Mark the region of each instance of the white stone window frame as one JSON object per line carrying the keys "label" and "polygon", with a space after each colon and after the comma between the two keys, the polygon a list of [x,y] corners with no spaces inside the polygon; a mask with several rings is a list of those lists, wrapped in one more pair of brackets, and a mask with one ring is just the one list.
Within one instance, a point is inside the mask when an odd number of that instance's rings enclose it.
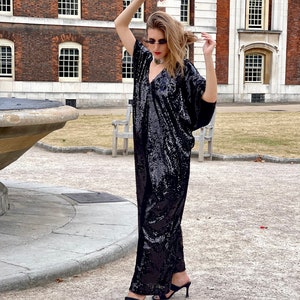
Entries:
{"label": "white stone window frame", "polygon": [[8,11],[4,11],[0,10],[0,15],[11,16],[13,15],[13,0],[10,0],[10,10]]}
{"label": "white stone window frame", "polygon": [[[75,0],[73,1],[78,1],[78,13],[75,15],[64,14],[60,14],[58,10],[58,18],[73,19],[81,19],[81,0]],[[58,4],[59,7],[59,1],[63,1],[67,2],[67,0],[58,0],[57,4]]]}
{"label": "white stone window frame", "polygon": [[[134,15],[132,19],[132,21],[140,22],[144,22],[144,4],[142,4],[138,10]],[[129,5],[131,1],[132,0],[124,0],[123,3],[123,9],[124,9]],[[137,17],[137,13],[138,15],[140,12],[141,18]],[[128,2],[124,5],[124,1]],[[126,7],[125,6],[126,4]]]}
{"label": "white stone window frame", "polygon": [[[267,85],[273,86],[275,89],[276,80],[274,80],[278,73],[278,47],[274,45],[268,44],[264,42],[260,42],[256,43],[251,43],[247,45],[243,45],[240,50],[240,62],[242,62],[239,67],[240,73],[240,82],[241,84],[254,86]],[[264,66],[263,73],[262,82],[245,82],[245,56],[251,53],[258,53],[264,55]],[[242,91],[242,86],[241,89]]]}
{"label": "white stone window frame", "polygon": [[261,26],[259,27],[251,26],[250,21],[252,19],[250,15],[250,5],[251,1],[259,1],[257,0],[247,0],[246,15],[246,29],[253,30],[268,30],[269,16],[269,0],[261,0],[262,4],[262,12],[260,16]]}
{"label": "white stone window frame", "polygon": [[193,44],[189,45],[186,46],[186,50],[185,57],[184,58],[189,60],[193,59],[190,57],[190,47],[193,47]]}
{"label": "white stone window frame", "polygon": [[[185,0],[186,1],[188,2],[187,7],[187,8],[184,12],[182,9],[183,5],[182,1],[183,3],[184,0],[181,0],[180,5],[180,22],[185,25],[189,25],[190,23],[190,4],[191,6],[190,0]],[[183,16],[183,13],[186,12],[187,14],[187,20],[182,20]]]}
{"label": "white stone window frame", "polygon": [[11,48],[11,55],[12,53],[11,62],[11,76],[2,76],[2,73],[0,76],[0,80],[10,81],[15,79],[15,52],[14,43],[12,41],[5,39],[0,39],[0,46],[9,47]]}
{"label": "white stone window frame", "polygon": [[[58,66],[58,70],[59,82],[81,82],[82,80],[82,45],[78,43],[72,42],[65,42],[60,44],[59,45],[59,49]],[[59,71],[60,65],[60,57],[62,49],[76,49],[79,51],[78,70],[78,77],[67,77],[59,76],[60,70]]]}
{"label": "white stone window frame", "polygon": [[[122,82],[127,83],[133,83],[133,63],[132,58],[129,54],[125,48],[126,47],[123,47],[122,52]],[[126,75],[131,75],[131,77],[124,76],[123,67],[123,61],[125,58],[125,54],[128,60],[129,58],[129,61],[126,61]],[[131,70],[131,72],[127,72],[127,70]]]}

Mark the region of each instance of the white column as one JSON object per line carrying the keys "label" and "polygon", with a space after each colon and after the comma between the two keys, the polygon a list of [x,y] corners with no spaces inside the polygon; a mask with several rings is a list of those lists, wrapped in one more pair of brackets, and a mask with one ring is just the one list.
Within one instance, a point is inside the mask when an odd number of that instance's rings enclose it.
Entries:
{"label": "white column", "polygon": [[285,93],[285,87],[286,65],[287,43],[287,37],[288,15],[288,1],[284,0],[273,0],[273,12],[272,25],[272,29],[276,30],[280,30],[281,32],[279,40],[279,47],[277,75],[278,81],[277,83],[279,87],[278,93]]}

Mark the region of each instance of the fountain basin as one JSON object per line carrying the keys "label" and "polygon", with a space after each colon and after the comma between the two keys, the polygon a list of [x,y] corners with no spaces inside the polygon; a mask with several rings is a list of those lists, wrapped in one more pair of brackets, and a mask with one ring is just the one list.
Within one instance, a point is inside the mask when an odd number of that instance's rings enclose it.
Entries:
{"label": "fountain basin", "polygon": [[[77,110],[70,106],[66,106],[57,101],[43,100],[37,100],[10,98],[0,98],[0,170],[4,168],[15,161],[34,145],[38,141],[53,131],[62,128],[67,121],[76,119],[79,115]],[[2,193],[0,204],[0,215],[4,213],[8,207],[8,203],[5,196],[5,192],[0,185],[0,190]]]}

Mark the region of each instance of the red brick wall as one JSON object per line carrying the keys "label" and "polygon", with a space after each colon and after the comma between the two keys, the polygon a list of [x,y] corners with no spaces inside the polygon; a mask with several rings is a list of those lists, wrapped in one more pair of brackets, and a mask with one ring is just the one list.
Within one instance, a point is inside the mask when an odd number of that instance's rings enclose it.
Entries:
{"label": "red brick wall", "polygon": [[38,17],[43,18],[41,17],[48,18],[57,18],[58,14],[58,6],[57,1],[51,0],[41,0],[37,1],[29,0],[14,0],[13,3],[13,12],[14,16]]}
{"label": "red brick wall", "polygon": [[[112,21],[122,12],[123,8],[123,1],[117,0],[101,0],[101,7],[98,0],[88,0],[90,1],[84,0],[86,1],[82,1],[82,19],[87,19],[107,21]],[[157,5],[156,1],[152,1],[146,0],[144,6],[145,21],[151,13],[157,9]]]}
{"label": "red brick wall", "polygon": [[81,18],[87,20],[93,20],[112,21],[116,18],[118,10],[118,9],[122,4],[123,6],[123,1],[111,0],[100,0],[102,1],[96,0],[82,0],[82,4],[81,8],[82,12]]}
{"label": "red brick wall", "polygon": [[273,12],[272,8],[273,4],[272,1],[274,0],[269,0],[269,10],[268,25],[268,30],[272,30],[272,25],[271,27],[272,23],[272,10]]}
{"label": "red brick wall", "polygon": [[14,42],[15,46],[15,79],[18,81],[58,81],[58,48],[60,43],[65,42],[76,42],[82,45],[82,82],[115,82],[119,71],[115,64],[117,55],[116,50],[117,50],[116,43],[117,37],[114,29],[107,29],[82,27],[78,28],[73,27],[59,26],[32,25],[16,24],[13,27],[8,24],[1,24],[0,38],[5,38]]}
{"label": "red brick wall", "polygon": [[195,24],[195,0],[191,0],[190,3],[190,24],[188,25],[194,26]]}
{"label": "red brick wall", "polygon": [[[79,27],[23,24],[16,24],[2,23],[0,29],[0,38],[5,38],[14,42],[15,48],[15,81],[58,81],[58,52],[59,44],[63,42],[76,42],[82,45],[82,82],[122,82],[122,45],[116,33],[114,28]],[[82,0],[81,5],[81,19],[90,20],[112,21],[123,11],[123,1],[117,0],[101,0],[101,7],[98,0]],[[51,0],[41,0],[37,1],[27,0],[14,0],[14,16],[18,16],[44,18],[58,18],[58,6],[57,1]],[[157,2],[146,0],[144,8],[145,21],[149,15],[157,9]],[[135,30],[134,33],[137,38],[141,39],[144,34],[144,30]]]}
{"label": "red brick wall", "polygon": [[288,0],[288,18],[287,41],[287,46],[286,69],[286,85],[300,85],[300,46],[299,42],[300,38],[299,30],[300,26],[300,18],[299,20],[300,12],[300,7],[298,1]]}
{"label": "red brick wall", "polygon": [[[86,20],[94,20],[109,21],[113,21],[117,16],[123,9],[123,1],[119,0],[81,0],[81,19]],[[13,7],[14,15],[17,16],[35,17],[42,18],[58,18],[58,5],[57,1],[51,0],[41,0],[37,1],[29,0],[13,0],[14,9]],[[157,9],[157,1],[152,1],[146,0],[144,6],[145,4],[145,20],[150,14]]]}
{"label": "red brick wall", "polygon": [[[123,8],[123,1],[117,0],[101,0],[101,7],[98,0],[92,0],[86,1],[82,1],[82,19],[87,19],[107,21],[112,21],[122,12]],[[146,0],[144,6],[144,16],[146,20],[151,13],[157,10],[157,5],[156,1],[152,1]]]}
{"label": "red brick wall", "polygon": [[217,1],[217,32],[216,39],[217,43],[216,50],[216,72],[219,84],[228,84],[228,69],[229,47],[229,22],[230,4],[230,0],[223,0],[221,1]]}

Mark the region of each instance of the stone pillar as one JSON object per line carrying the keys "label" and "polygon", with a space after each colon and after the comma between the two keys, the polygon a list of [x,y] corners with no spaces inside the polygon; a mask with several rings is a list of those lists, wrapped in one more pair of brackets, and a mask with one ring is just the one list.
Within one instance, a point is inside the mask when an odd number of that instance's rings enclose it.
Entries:
{"label": "stone pillar", "polygon": [[6,187],[0,182],[0,216],[4,214],[9,208],[8,195],[8,191]]}

